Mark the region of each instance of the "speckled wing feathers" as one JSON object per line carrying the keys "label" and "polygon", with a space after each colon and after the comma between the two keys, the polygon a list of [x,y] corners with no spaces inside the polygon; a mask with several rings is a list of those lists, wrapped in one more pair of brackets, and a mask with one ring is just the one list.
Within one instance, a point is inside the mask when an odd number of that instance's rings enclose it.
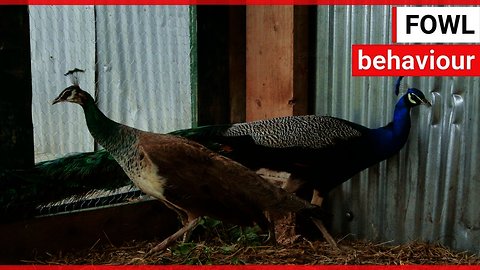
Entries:
{"label": "speckled wing feathers", "polygon": [[277,148],[296,147],[321,148],[332,145],[339,141],[342,141],[361,136],[362,134],[360,126],[338,118],[323,116],[307,115],[305,116],[296,116],[276,118],[246,123],[235,124],[223,133],[224,136],[243,136],[248,135],[252,137],[256,144],[268,147]]}

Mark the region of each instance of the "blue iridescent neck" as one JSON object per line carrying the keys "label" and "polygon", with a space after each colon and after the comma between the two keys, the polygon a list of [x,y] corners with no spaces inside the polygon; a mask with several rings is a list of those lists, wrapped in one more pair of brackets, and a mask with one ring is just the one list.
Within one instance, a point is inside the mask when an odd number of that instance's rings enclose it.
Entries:
{"label": "blue iridescent neck", "polygon": [[387,125],[383,127],[372,130],[373,134],[373,139],[376,140],[375,144],[378,150],[377,153],[383,158],[387,158],[396,153],[403,147],[407,140],[409,135],[411,125],[410,114],[410,110],[411,106],[408,105],[404,95],[396,104],[394,112],[393,121]]}
{"label": "blue iridescent neck", "polygon": [[410,107],[406,102],[406,96],[403,96],[397,103],[395,107],[393,119],[393,130],[394,136],[400,139],[405,139],[405,142],[408,137],[411,125],[410,112]]}

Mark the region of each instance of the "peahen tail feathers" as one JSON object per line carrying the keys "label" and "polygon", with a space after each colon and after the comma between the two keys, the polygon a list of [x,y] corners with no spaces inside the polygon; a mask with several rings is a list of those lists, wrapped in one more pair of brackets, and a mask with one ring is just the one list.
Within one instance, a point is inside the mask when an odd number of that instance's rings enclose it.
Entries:
{"label": "peahen tail feathers", "polygon": [[85,194],[93,190],[112,190],[130,184],[130,180],[112,157],[104,150],[100,150],[95,152],[89,152],[71,155],[53,160],[37,163],[33,168],[25,170],[0,170],[0,204],[1,220],[14,219],[20,215],[24,217],[29,216],[31,211],[38,205],[60,200],[73,196],[77,196]]}

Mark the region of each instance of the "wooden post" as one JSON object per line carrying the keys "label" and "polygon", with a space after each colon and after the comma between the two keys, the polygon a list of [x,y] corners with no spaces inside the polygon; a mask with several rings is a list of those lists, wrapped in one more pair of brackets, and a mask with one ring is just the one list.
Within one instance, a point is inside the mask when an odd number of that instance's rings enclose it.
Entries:
{"label": "wooden post", "polygon": [[22,169],[32,167],[34,162],[33,137],[33,128],[31,110],[31,102],[32,96],[30,62],[30,50],[27,6],[2,6],[0,9],[0,81],[2,98],[0,100],[0,168],[13,169]]}
{"label": "wooden post", "polygon": [[246,15],[246,104],[246,121],[282,116],[306,114],[308,105],[308,7],[280,6],[247,6]]}
{"label": "wooden post", "polygon": [[245,35],[246,31],[245,26],[245,14],[246,6],[229,6],[229,38],[228,36],[229,43],[229,90],[230,120],[231,123],[245,122],[245,106],[246,102],[245,98],[246,80],[246,50],[245,46],[246,39]]}
{"label": "wooden post", "polygon": [[215,124],[223,124],[231,122],[245,122],[245,6],[197,6],[198,37],[198,120],[198,125]]}
{"label": "wooden post", "polygon": [[[309,30],[308,7],[280,6],[247,6],[246,17],[246,121],[283,116],[308,114],[308,42]],[[286,244],[293,242],[297,237],[295,230],[295,215],[292,214],[279,220],[275,224],[275,229],[278,242]]]}
{"label": "wooden post", "polygon": [[228,34],[228,6],[198,6],[197,9],[197,51],[198,90],[197,94],[198,108],[198,125],[219,124],[224,124],[229,122],[229,108],[228,100],[229,96],[228,87],[228,64],[228,41],[226,37]]}

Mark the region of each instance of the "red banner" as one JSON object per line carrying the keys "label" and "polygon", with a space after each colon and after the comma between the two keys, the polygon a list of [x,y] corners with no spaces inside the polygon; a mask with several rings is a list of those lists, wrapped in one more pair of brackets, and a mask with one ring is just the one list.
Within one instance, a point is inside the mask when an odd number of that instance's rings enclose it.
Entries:
{"label": "red banner", "polygon": [[386,0],[0,0],[0,5],[215,5],[219,4],[226,5],[307,5],[460,5],[465,6],[480,5],[480,0],[396,0],[392,1]]}
{"label": "red banner", "polygon": [[352,76],[480,76],[480,45],[352,45]]}

